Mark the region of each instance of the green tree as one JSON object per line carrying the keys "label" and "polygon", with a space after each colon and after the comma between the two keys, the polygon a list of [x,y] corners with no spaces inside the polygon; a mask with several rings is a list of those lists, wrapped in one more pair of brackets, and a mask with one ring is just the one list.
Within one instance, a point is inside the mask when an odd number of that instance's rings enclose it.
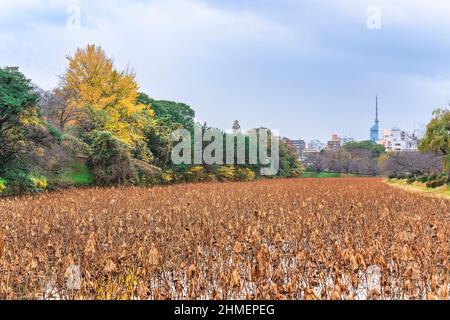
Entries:
{"label": "green tree", "polygon": [[23,156],[35,153],[39,154],[43,152],[42,146],[48,143],[48,131],[44,122],[39,118],[38,99],[37,95],[33,92],[33,88],[30,81],[15,67],[0,68],[0,173],[13,162],[17,162]]}
{"label": "green tree", "polygon": [[443,156],[443,166],[446,171],[450,173],[450,110],[446,109],[439,109],[433,112],[433,118],[427,126],[426,134],[421,142],[419,147],[420,151],[424,153],[429,152],[433,152],[439,154]]}
{"label": "green tree", "polygon": [[132,167],[129,146],[127,145],[117,138],[110,131],[96,131],[92,131],[92,132],[85,136],[86,141],[91,147],[91,152],[88,159],[88,163],[95,177],[97,183],[102,185],[123,184],[133,182],[135,178],[135,172]]}
{"label": "green tree", "polygon": [[166,168],[170,166],[172,146],[171,135],[171,130],[167,126],[161,125],[148,125],[144,131],[145,136],[147,140],[148,148],[153,155],[153,159],[152,163],[157,166],[161,168]]}
{"label": "green tree", "polygon": [[158,120],[167,126],[171,127],[172,129],[180,126],[188,130],[192,130],[194,126],[195,111],[189,106],[183,103],[178,103],[170,101],[158,101],[151,98],[145,93],[140,93],[137,100],[140,104],[151,105],[152,109],[155,113]]}
{"label": "green tree", "polygon": [[[155,114],[157,120],[149,123],[144,129],[144,133],[149,149],[153,155],[153,164],[161,168],[169,168],[171,165],[170,157],[173,145],[171,138],[171,134],[175,129],[184,128],[192,132],[194,129],[194,123],[195,111],[193,110],[187,105],[183,103],[178,103],[170,101],[158,101],[151,98],[146,93],[140,93],[136,102],[150,107]],[[182,170],[187,170],[184,166]],[[179,168],[172,168],[178,170]]]}
{"label": "green tree", "polygon": [[278,175],[279,177],[288,178],[293,178],[300,177],[305,170],[304,167],[300,161],[297,150],[290,144],[285,141],[284,139],[280,139],[280,148],[279,152],[280,162],[280,169]]}

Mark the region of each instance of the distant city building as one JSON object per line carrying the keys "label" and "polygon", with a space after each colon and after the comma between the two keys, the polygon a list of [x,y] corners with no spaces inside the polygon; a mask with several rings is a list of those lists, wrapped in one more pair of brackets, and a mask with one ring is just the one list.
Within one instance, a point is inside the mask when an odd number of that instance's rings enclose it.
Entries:
{"label": "distant city building", "polygon": [[384,130],[383,138],[378,141],[378,144],[384,145],[387,151],[417,151],[418,149],[419,141],[418,137],[414,134],[410,134],[407,132],[395,126],[392,130]]}
{"label": "distant city building", "polygon": [[328,141],[327,145],[327,149],[330,150],[336,150],[340,149],[342,145],[342,141],[340,137],[336,134],[333,134],[330,141]]}
{"label": "distant city building", "polygon": [[233,123],[232,129],[234,134],[239,133],[241,133],[241,128],[240,124],[238,120],[235,120]]}
{"label": "distant city building", "polygon": [[299,154],[301,154],[304,149],[306,148],[306,144],[304,140],[300,139],[298,140],[291,140],[292,145],[296,148]]}
{"label": "distant city building", "polygon": [[383,134],[383,138],[378,140],[378,144],[379,144],[384,146],[386,150],[390,150],[392,147],[392,139],[391,141],[392,131],[390,130],[384,130]]}
{"label": "distant city building", "polygon": [[411,138],[411,139],[406,140],[405,145],[405,151],[418,151],[419,149],[419,141],[416,136],[413,135]]}
{"label": "distant city building", "polygon": [[295,140],[291,140],[286,138],[285,141],[290,145],[295,148],[298,153],[299,157],[299,159],[303,162],[307,161],[308,157],[320,153],[326,146],[324,143],[316,139],[313,140],[307,143],[306,142],[305,140],[301,139]]}
{"label": "distant city building", "polygon": [[375,122],[370,131],[370,140],[375,143],[377,143],[379,139],[379,127],[378,108],[378,95],[376,98],[376,113]]}
{"label": "distant city building", "polygon": [[393,128],[391,131],[391,149],[394,151],[401,151],[404,149],[405,145],[404,141],[405,141],[406,136],[404,132],[405,131],[401,131],[400,128]]}
{"label": "distant city building", "polygon": [[306,145],[305,141],[300,139],[298,140],[293,140],[286,138],[285,141],[287,143],[296,149],[297,153],[298,153],[299,157],[300,158],[303,151],[306,147]]}
{"label": "distant city building", "polygon": [[308,143],[308,149],[314,150],[317,151],[322,151],[326,147],[325,143],[321,142],[320,140],[314,139]]}
{"label": "distant city building", "polygon": [[355,139],[353,137],[349,137],[345,136],[347,137],[342,138],[342,141],[343,145],[347,144],[351,142],[355,142]]}

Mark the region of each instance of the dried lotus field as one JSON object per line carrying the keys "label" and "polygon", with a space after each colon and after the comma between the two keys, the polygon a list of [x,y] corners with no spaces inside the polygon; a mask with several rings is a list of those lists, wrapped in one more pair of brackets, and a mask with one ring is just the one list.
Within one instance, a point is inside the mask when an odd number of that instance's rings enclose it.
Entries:
{"label": "dried lotus field", "polygon": [[[427,197],[388,186],[379,179],[344,178],[335,179],[262,180],[257,182],[181,185],[148,189],[131,188],[79,189],[19,198],[0,199],[0,299],[448,299],[450,278],[450,200]],[[79,282],[74,284],[73,274],[67,270],[79,270]]]}

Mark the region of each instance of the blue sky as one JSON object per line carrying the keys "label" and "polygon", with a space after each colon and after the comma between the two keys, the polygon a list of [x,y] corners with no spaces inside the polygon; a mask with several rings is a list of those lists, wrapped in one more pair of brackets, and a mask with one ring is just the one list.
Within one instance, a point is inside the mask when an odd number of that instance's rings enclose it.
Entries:
{"label": "blue sky", "polygon": [[[375,94],[380,96],[380,117],[382,129],[397,126],[410,131],[428,122],[434,109],[446,105],[450,99],[450,18],[450,2],[443,0],[428,1],[422,0],[266,0],[147,0],[124,1],[40,0],[0,0],[0,65],[16,65],[37,84],[46,89],[54,88],[66,65],[65,55],[73,54],[77,47],[91,43],[100,44],[113,59],[119,69],[131,66],[135,71],[141,89],[156,98],[186,102],[196,110],[198,120],[223,129],[229,129],[236,118],[244,128],[263,126],[280,130],[281,135],[296,138],[327,140],[332,133],[353,136],[358,139],[368,139],[374,116]],[[371,4],[380,9],[381,29],[373,30],[367,28],[368,8]],[[80,29],[67,28],[68,8],[74,5],[80,8]]]}

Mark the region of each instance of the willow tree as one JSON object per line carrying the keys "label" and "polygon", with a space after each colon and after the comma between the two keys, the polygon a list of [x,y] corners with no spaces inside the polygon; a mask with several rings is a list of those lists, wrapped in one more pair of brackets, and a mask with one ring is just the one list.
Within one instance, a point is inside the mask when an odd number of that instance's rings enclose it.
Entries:
{"label": "willow tree", "polygon": [[437,109],[433,114],[433,118],[427,126],[426,134],[420,144],[420,150],[423,152],[434,152],[443,156],[443,166],[446,171],[450,173],[450,110],[446,109]]}

